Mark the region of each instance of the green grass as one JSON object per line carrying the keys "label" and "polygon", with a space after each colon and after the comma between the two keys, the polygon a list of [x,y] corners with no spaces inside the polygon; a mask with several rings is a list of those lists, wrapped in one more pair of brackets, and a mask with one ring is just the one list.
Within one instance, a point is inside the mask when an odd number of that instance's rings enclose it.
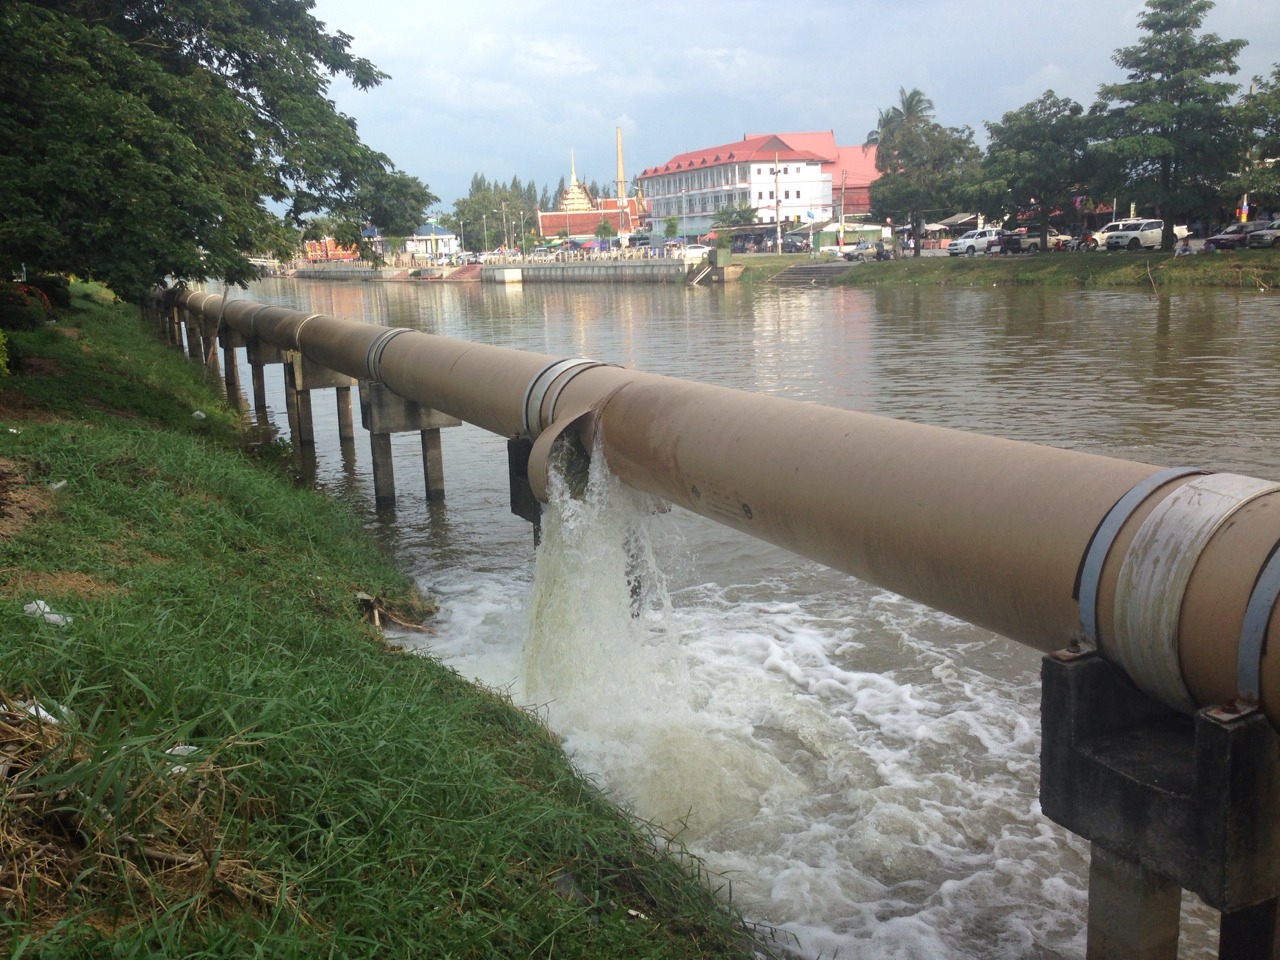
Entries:
{"label": "green grass", "polygon": [[[237,447],[237,423],[190,361],[157,343],[132,312],[77,287],[73,310],[53,328],[11,335],[14,371],[0,389],[0,630],[0,740],[9,746],[0,780],[0,922],[12,956],[357,957],[747,957],[759,945],[704,871],[674,843],[620,811],[573,769],[541,721],[426,657],[395,653],[361,617],[360,590],[407,614],[428,607],[342,506],[253,461]],[[61,627],[23,613],[37,598],[73,620]],[[13,702],[19,697],[42,703],[59,721],[37,725]],[[184,775],[171,772],[177,743],[195,747]]]}
{"label": "green grass", "polygon": [[1171,253],[1106,253],[1053,253],[996,257],[922,257],[854,265],[838,282],[860,286],[889,286],[920,285],[971,287],[1022,285],[1107,288],[1135,287],[1168,290],[1203,287],[1274,290],[1280,282],[1280,252],[1269,250],[1252,250],[1176,257]]}
{"label": "green grass", "polygon": [[[1274,290],[1280,287],[1280,250],[1247,250],[1177,258],[1171,253],[1058,253],[996,257],[963,257],[929,256],[853,265],[835,282],[858,286],[899,286],[922,285],[970,287],[1021,285],[1109,288],[1141,287],[1173,290],[1197,287]],[[746,254],[733,257],[745,267],[739,281],[746,283],[763,283],[789,266],[835,261],[827,256],[816,262],[806,254]]]}

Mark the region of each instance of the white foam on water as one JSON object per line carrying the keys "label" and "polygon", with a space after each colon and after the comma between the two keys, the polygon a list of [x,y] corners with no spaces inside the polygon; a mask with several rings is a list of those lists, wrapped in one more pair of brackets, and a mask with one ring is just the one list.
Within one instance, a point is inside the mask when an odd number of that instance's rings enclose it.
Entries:
{"label": "white foam on water", "polygon": [[[1088,844],[1046,820],[1038,806],[1038,655],[949,617],[766,546],[730,544],[736,582],[704,581],[697,551],[708,548],[687,514],[663,514],[655,502],[616,483],[596,453],[586,497],[577,501],[555,480],[532,584],[505,574],[446,575],[431,585],[443,609],[429,648],[461,670],[542,711],[576,764],[627,808],[671,831],[730,884],[734,901],[750,919],[771,924],[794,937],[801,957],[1017,960],[1083,956]],[[1183,956],[1212,956],[1211,931],[1194,914],[1184,925]]]}

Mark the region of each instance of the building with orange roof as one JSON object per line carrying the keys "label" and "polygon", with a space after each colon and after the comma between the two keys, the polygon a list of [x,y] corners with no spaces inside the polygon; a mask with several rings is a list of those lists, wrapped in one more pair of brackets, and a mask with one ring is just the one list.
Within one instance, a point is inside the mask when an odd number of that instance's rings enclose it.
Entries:
{"label": "building with orange roof", "polygon": [[797,225],[863,215],[870,211],[869,185],[879,175],[875,168],[875,148],[836,145],[834,131],[751,135],[737,142],[681,153],[662,164],[644,169],[637,178],[654,222],[675,216],[680,236],[704,234],[712,225],[717,210],[726,207],[756,207],[758,223]]}

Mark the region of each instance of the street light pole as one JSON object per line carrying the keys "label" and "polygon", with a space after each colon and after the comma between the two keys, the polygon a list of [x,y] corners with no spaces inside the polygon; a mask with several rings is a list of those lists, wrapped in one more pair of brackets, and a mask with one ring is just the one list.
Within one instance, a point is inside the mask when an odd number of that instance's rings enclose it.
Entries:
{"label": "street light pole", "polygon": [[505,199],[501,200],[501,207],[503,227],[504,248],[509,248],[510,244]]}
{"label": "street light pole", "polygon": [[481,245],[482,249],[487,251],[488,247],[487,222],[487,212],[482,212],[482,226],[483,230],[482,243]]}

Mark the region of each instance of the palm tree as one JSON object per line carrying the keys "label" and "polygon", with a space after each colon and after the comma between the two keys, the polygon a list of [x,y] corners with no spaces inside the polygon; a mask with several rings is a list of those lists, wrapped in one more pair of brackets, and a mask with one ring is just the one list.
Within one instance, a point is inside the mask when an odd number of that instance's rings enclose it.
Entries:
{"label": "palm tree", "polygon": [[868,132],[863,148],[878,147],[877,153],[876,166],[882,173],[892,168],[898,152],[898,142],[905,131],[912,131],[934,120],[934,102],[916,87],[909,91],[899,87],[899,104],[879,111],[876,129]]}

